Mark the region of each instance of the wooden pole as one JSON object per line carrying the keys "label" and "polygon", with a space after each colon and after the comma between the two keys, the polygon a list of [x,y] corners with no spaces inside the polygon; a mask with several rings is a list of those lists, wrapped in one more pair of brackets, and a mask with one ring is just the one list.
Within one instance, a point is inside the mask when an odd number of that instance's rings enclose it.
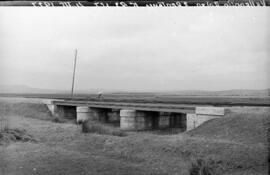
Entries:
{"label": "wooden pole", "polygon": [[71,97],[73,97],[74,84],[75,76],[76,65],[77,57],[77,49],[75,49],[75,55],[74,64],[73,75],[72,84]]}

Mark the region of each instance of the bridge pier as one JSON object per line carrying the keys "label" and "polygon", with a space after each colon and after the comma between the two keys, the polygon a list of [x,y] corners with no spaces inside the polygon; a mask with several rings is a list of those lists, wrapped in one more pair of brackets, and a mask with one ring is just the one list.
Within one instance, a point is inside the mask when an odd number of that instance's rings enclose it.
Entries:
{"label": "bridge pier", "polygon": [[77,123],[81,123],[88,120],[97,121],[106,122],[108,121],[108,117],[107,113],[108,113],[107,109],[99,108],[82,107],[77,107],[76,111],[77,113]]}
{"label": "bridge pier", "polygon": [[88,107],[77,107],[76,110],[77,114],[77,118],[76,119],[77,123],[81,123],[90,119],[91,119],[92,113],[91,114],[91,109]]}
{"label": "bridge pier", "polygon": [[146,115],[150,113],[148,113],[143,111],[130,110],[124,109],[120,111],[120,129],[125,130],[141,130],[152,129],[153,124],[152,120],[152,116]]}

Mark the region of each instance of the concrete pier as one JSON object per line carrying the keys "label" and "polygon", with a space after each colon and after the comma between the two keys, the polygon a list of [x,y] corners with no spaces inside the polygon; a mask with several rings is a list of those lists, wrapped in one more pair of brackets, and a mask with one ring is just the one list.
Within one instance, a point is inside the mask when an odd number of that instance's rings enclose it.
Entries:
{"label": "concrete pier", "polygon": [[124,109],[120,111],[120,128],[123,130],[142,130],[151,129],[152,127],[152,117],[148,116],[147,115],[146,113],[142,111],[130,110],[129,110]]}
{"label": "concrete pier", "polygon": [[92,112],[90,108],[88,107],[77,107],[76,110],[77,114],[77,118],[76,120],[78,124],[79,122],[79,124],[90,119],[92,114],[91,112]]}
{"label": "concrete pier", "polygon": [[107,122],[108,119],[107,112],[108,114],[107,109],[97,108],[81,107],[77,107],[76,111],[77,113],[77,123],[81,123],[87,120],[97,121],[106,122]]}

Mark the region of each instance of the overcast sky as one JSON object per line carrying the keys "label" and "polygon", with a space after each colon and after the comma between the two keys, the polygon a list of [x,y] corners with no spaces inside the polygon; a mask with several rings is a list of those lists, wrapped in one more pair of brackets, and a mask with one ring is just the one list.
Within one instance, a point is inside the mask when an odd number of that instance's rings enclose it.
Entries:
{"label": "overcast sky", "polygon": [[136,90],[220,90],[245,88],[246,89],[262,89],[270,87],[270,8],[253,8],[249,7],[241,8],[154,8],[45,8],[13,8],[1,7],[0,15],[0,84],[13,85],[26,85],[38,88],[61,89],[70,89],[72,78],[74,55],[74,49],[78,48],[78,54],[75,89]]}

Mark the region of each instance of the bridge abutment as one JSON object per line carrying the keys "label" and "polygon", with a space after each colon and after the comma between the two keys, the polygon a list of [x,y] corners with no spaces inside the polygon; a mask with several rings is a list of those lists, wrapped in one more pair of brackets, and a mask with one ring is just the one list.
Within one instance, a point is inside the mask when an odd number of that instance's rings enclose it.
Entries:
{"label": "bridge abutment", "polygon": [[225,115],[225,109],[222,107],[196,107],[195,110],[195,114],[187,114],[187,131],[195,128],[207,121],[216,118],[218,118]]}
{"label": "bridge abutment", "polygon": [[57,112],[57,106],[52,102],[54,101],[50,100],[46,99],[47,100],[43,100],[43,102],[48,108],[52,116],[55,116]]}
{"label": "bridge abutment", "polygon": [[43,103],[46,104],[52,116],[62,118],[71,119],[75,119],[76,117],[76,108],[75,106],[71,106],[55,105],[53,102],[53,100],[43,100]]}

